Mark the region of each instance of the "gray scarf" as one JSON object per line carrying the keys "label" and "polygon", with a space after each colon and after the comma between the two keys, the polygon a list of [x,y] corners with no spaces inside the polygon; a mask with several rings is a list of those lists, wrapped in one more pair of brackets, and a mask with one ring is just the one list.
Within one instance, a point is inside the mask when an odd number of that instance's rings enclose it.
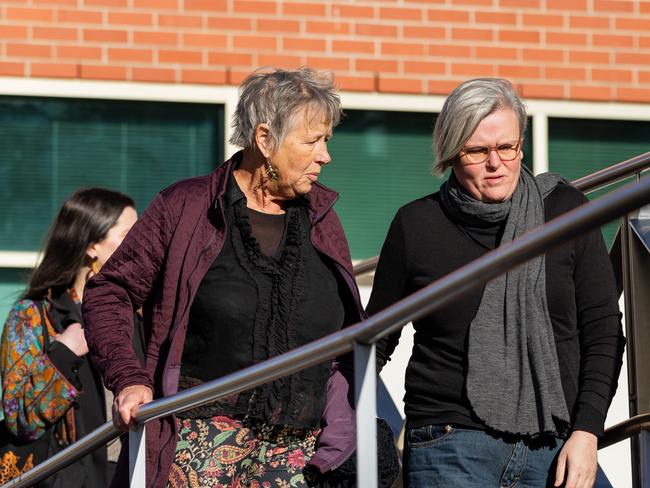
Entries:
{"label": "gray scarf", "polygon": [[[470,326],[468,350],[467,394],[474,412],[489,428],[501,432],[531,436],[542,434],[564,435],[569,425],[570,420],[562,388],[553,332],[547,306],[545,260],[544,255],[533,259],[486,284],[477,313]],[[501,203],[484,203],[473,198],[464,190],[452,172],[448,180],[441,188],[442,203],[445,209],[457,222],[470,223],[478,220],[486,222],[499,222],[507,219],[501,243],[507,243],[544,223],[543,199],[563,180],[559,175],[547,173],[535,177],[522,165],[519,181],[511,199]]]}

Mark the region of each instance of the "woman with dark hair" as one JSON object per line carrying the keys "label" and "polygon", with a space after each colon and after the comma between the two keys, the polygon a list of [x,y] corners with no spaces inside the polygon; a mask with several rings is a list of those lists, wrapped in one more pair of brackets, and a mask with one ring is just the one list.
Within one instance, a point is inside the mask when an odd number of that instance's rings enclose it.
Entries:
{"label": "woman with dark hair", "polygon": [[[591,488],[597,475],[597,438],[603,435],[605,417],[617,384],[624,344],[614,277],[600,230],[594,230],[560,245],[415,321],[414,345],[406,374],[405,484],[412,487],[479,487],[494,486]],[[367,311],[371,315],[539,225],[586,202],[585,196],[557,175],[546,173],[535,176],[522,164],[522,145],[527,119],[525,107],[508,80],[488,78],[470,80],[458,86],[448,97],[435,124],[434,141],[438,173],[452,169],[439,191],[402,206],[394,218],[381,252]],[[399,338],[398,332],[376,344],[380,367],[389,360]]]}
{"label": "woman with dark hair", "polygon": [[[90,188],[77,191],[64,202],[51,227],[45,242],[42,260],[33,273],[27,290],[10,311],[3,331],[0,363],[3,385],[4,436],[9,436],[13,443],[35,443],[46,434],[52,434],[59,447],[67,446],[107,421],[102,381],[91,365],[81,319],[81,301],[86,281],[100,269],[119,245],[137,218],[133,200],[124,194],[100,188]],[[108,469],[106,448],[100,448],[46,480],[41,486],[97,488],[108,484]],[[32,467],[29,459],[22,459],[23,466],[17,466],[15,458],[5,455],[2,460],[1,473],[21,473]]]}

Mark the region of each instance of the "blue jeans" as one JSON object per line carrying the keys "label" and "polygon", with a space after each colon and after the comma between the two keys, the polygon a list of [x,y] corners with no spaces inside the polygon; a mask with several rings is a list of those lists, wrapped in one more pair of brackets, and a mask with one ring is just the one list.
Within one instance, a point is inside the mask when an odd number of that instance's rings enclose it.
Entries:
{"label": "blue jeans", "polygon": [[441,487],[486,488],[543,488],[553,486],[555,471],[554,460],[564,442],[560,439],[551,439],[544,444],[518,440],[508,441],[479,430],[461,428],[449,425],[431,425],[406,430],[404,454],[404,484],[409,488]]}

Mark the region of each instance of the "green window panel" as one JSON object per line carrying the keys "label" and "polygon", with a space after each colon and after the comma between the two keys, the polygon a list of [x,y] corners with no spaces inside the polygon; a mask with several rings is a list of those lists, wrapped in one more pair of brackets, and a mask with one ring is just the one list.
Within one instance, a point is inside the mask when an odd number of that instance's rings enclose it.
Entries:
{"label": "green window panel", "polygon": [[[399,207],[412,200],[437,191],[441,183],[446,179],[433,176],[431,169],[433,165],[432,136],[436,114],[379,111],[347,110],[344,119],[334,131],[334,135],[329,144],[332,163],[323,170],[321,181],[339,192],[340,198],[335,207],[341,219],[350,243],[353,259],[362,259],[374,256],[379,253],[391,221]],[[524,144],[525,163],[532,167],[532,119],[529,124]]]}
{"label": "green window panel", "polygon": [[177,180],[209,172],[223,160],[224,109],[219,105],[93,100],[59,99],[32,97],[0,97],[0,178],[5,186],[0,198],[3,215],[0,225],[0,250],[32,251],[39,249],[48,226],[63,200],[81,186],[100,186],[124,192],[133,197],[140,211],[145,208],[158,191]]}
{"label": "green window panel", "polygon": [[[570,181],[648,151],[650,136],[650,122],[555,118],[554,118],[549,118],[549,169],[559,173]],[[603,226],[602,232],[608,246],[612,244],[618,225],[618,220]],[[590,199],[595,198],[630,181],[625,181],[588,195]]]}

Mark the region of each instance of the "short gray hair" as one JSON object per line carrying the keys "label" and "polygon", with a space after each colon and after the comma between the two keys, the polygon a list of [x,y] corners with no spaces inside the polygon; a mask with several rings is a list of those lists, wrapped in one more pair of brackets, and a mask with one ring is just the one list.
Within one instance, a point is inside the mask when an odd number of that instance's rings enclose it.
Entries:
{"label": "short gray hair", "polygon": [[512,109],[517,116],[519,124],[519,137],[523,139],[527,123],[526,109],[509,80],[497,78],[477,78],[464,82],[454,89],[447,98],[440,113],[437,118],[434,130],[434,151],[436,158],[434,173],[441,174],[454,163],[467,140],[472,136],[481,121],[487,116],[501,109]]}
{"label": "short gray hair", "polygon": [[258,125],[263,123],[268,124],[272,150],[277,149],[282,143],[286,135],[293,127],[295,115],[304,109],[308,111],[307,116],[321,116],[334,127],[339,123],[341,116],[341,103],[333,82],[333,76],[329,73],[317,71],[307,67],[302,67],[296,70],[259,70],[248,76],[240,86],[240,97],[232,121],[233,133],[229,140],[231,144],[247,149],[255,147],[255,131]]}

